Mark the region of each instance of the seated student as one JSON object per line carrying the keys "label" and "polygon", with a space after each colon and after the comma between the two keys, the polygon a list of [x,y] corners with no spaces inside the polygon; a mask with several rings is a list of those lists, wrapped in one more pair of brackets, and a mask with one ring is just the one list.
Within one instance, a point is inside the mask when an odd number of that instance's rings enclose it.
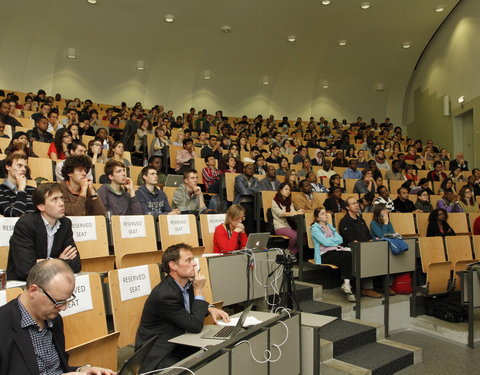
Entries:
{"label": "seated student", "polygon": [[374,158],[377,168],[380,168],[388,170],[390,169],[390,164],[389,166],[387,159],[386,161],[384,150],[382,149],[377,149],[375,152],[375,158]]}
{"label": "seated student", "polygon": [[409,198],[409,190],[405,187],[401,186],[403,187],[398,188],[397,191],[398,196],[397,197],[393,202],[395,208],[395,212],[405,213],[418,212],[420,211],[416,208],[414,203]]}
{"label": "seated student", "polygon": [[198,333],[202,330],[205,316],[210,313],[214,321],[221,320],[225,322],[230,322],[228,314],[216,308],[207,301],[204,296],[206,278],[196,270],[196,264],[189,245],[182,243],[168,247],[162,255],[162,266],[167,275],[151,292],[145,303],[136,337],[135,350],[139,350],[151,337],[158,336],[157,340],[139,369],[139,374],[170,366],[196,352],[199,349],[178,344],[170,343],[169,340],[186,332]]}
{"label": "seated student", "polygon": [[95,189],[93,186],[92,179],[87,178],[92,166],[91,159],[85,155],[74,155],[68,157],[64,162],[61,170],[64,181],[60,185],[63,196],[65,207],[65,215],[70,216],[76,216],[105,215],[105,208],[102,202],[98,197]]}
{"label": "seated student", "polygon": [[[103,145],[101,139],[97,138],[93,140],[89,141],[88,146],[87,154],[92,160],[92,164],[96,164],[97,163],[101,164],[105,164],[108,160],[107,156],[103,154]],[[72,143],[76,142],[75,139]]]}
{"label": "seated student", "polygon": [[446,180],[447,176],[443,171],[444,167],[441,161],[434,161],[433,166],[434,170],[430,171],[427,175],[427,178],[431,181],[441,181]]}
{"label": "seated student", "polygon": [[198,185],[198,174],[196,170],[192,169],[186,169],[183,175],[183,183],[175,190],[172,201],[172,207],[180,212],[191,211],[195,211],[200,214],[207,209],[201,189]]}
{"label": "seated student", "polygon": [[237,204],[233,204],[226,212],[225,223],[218,225],[215,229],[213,239],[214,253],[223,253],[242,249],[246,246],[248,237],[245,232],[245,228],[242,223],[245,219],[245,209],[241,206]]}
{"label": "seated student", "polygon": [[296,211],[291,200],[291,187],[289,183],[284,182],[279,185],[276,194],[272,202],[272,208],[271,208],[273,219],[273,224],[276,235],[281,235],[289,237],[289,242],[288,247],[294,257],[298,253],[296,223],[292,216],[299,215],[303,215],[304,211],[301,209]]}
{"label": "seated student", "polygon": [[34,212],[35,210],[32,200],[32,196],[35,188],[27,185],[27,179],[26,175],[27,169],[27,156],[22,153],[16,153],[7,157],[4,164],[7,174],[6,178],[0,186],[0,215],[7,217],[19,217],[28,212]]}
{"label": "seated student", "polygon": [[55,133],[54,141],[51,143],[47,153],[48,153],[49,158],[55,161],[58,160],[64,160],[67,155],[67,151],[68,147],[73,141],[71,132],[68,129],[62,128]]}
{"label": "seated student", "polygon": [[462,209],[459,204],[457,195],[454,193],[452,189],[446,188],[444,192],[442,199],[438,200],[437,203],[437,208],[444,209],[445,211],[450,213],[455,212],[462,212]]}
{"label": "seated student", "polygon": [[202,171],[203,181],[205,186],[206,192],[211,193],[219,193],[220,187],[220,177],[222,173],[216,166],[217,161],[213,155],[208,155],[204,158],[206,166]]}
{"label": "seated student", "polygon": [[391,234],[395,233],[393,226],[390,221],[389,216],[390,211],[385,204],[381,203],[374,206],[373,211],[373,218],[370,224],[370,228],[371,234],[373,240],[380,240],[387,234]]}
{"label": "seated student", "polygon": [[322,193],[326,193],[330,190],[320,183],[317,182],[317,177],[315,173],[313,172],[309,172],[306,176],[306,180],[311,184],[313,191],[314,192]]}
{"label": "seated student", "polygon": [[[68,145],[67,150],[67,158],[70,156],[75,156],[86,155],[86,146],[80,141],[74,141]],[[64,163],[66,159],[56,162],[55,170],[56,180],[61,183],[64,179],[61,171]],[[87,179],[93,180],[92,169],[87,173]],[[93,166],[93,162],[92,163]]]}
{"label": "seated student", "polygon": [[392,168],[387,171],[385,175],[386,176],[386,180],[397,180],[401,181],[406,179],[402,172],[401,161],[399,160],[393,160],[392,163]]}
{"label": "seated student", "polygon": [[115,160],[120,162],[126,167],[132,166],[129,160],[123,157],[124,153],[124,146],[123,142],[119,141],[115,141],[112,145],[108,150],[107,155],[108,160]]}
{"label": "seated student", "polygon": [[40,184],[33,194],[32,199],[36,212],[24,214],[16,223],[10,242],[10,249],[8,257],[7,276],[9,280],[26,280],[31,268],[42,259],[57,258],[64,260],[72,269],[76,273],[81,270],[80,259],[73,237],[71,221],[65,215],[63,196],[59,184],[53,183]]}
{"label": "seated student", "polygon": [[271,153],[269,157],[266,160],[267,163],[272,163],[279,164],[281,159],[280,148],[280,146],[276,144],[272,144],[270,147],[270,151]]}
{"label": "seated student", "polygon": [[362,172],[362,178],[355,183],[354,187],[353,192],[359,194],[364,194],[370,192],[375,193],[377,187],[376,183],[374,179],[372,170],[368,169],[364,169]]}
{"label": "seated student", "polygon": [[299,164],[306,158],[310,159],[308,155],[308,148],[304,146],[299,146],[298,149],[298,154],[293,157],[293,164]]}
{"label": "seated student", "polygon": [[[157,185],[161,190],[164,187],[166,179],[166,175],[162,172],[163,168],[162,161],[161,157],[158,155],[152,155],[148,160],[148,165],[146,166],[153,167],[154,167],[157,172],[158,181]],[[137,185],[142,187],[145,183],[145,181],[140,173],[137,178]]]}
{"label": "seated student", "polygon": [[455,184],[452,178],[447,177],[447,178],[442,181],[439,189],[437,193],[438,194],[440,194],[444,192],[445,190],[450,189],[456,194]]}
{"label": "seated student", "polygon": [[369,192],[364,195],[358,200],[360,211],[358,212],[363,213],[372,213],[373,211],[373,200],[375,199],[375,195],[373,193]]}
{"label": "seated student", "polygon": [[108,161],[105,165],[104,171],[105,175],[108,179],[108,183],[100,187],[97,193],[101,200],[106,210],[112,215],[142,215],[142,210],[140,205],[136,198],[132,180],[126,176],[126,169],[124,163],[114,159]]}
{"label": "seated student", "polygon": [[315,200],[313,193],[313,188],[311,184],[310,184],[308,180],[302,180],[299,184],[299,189],[301,194],[296,194],[293,199],[294,208],[297,210],[312,211],[319,207],[319,201]]}
{"label": "seated student", "polygon": [[254,167],[252,164],[244,165],[244,170],[243,174],[236,176],[234,184],[234,197],[233,204],[239,204],[246,210],[246,215],[249,219],[246,223],[246,228],[247,234],[254,233],[256,227],[254,217],[254,206],[255,194],[260,191],[259,180],[254,176]]}
{"label": "seated student", "polygon": [[0,330],[3,344],[0,353],[1,373],[12,375],[35,374],[66,374],[115,375],[114,371],[86,365],[79,367],[73,367],[68,364],[68,355],[65,351],[65,340],[62,319],[58,314],[66,309],[68,303],[74,301],[75,278],[71,269],[66,263],[57,259],[49,259],[33,265],[27,279],[25,288],[19,296],[0,308],[0,319],[2,323]]}
{"label": "seated student", "polygon": [[327,211],[322,208],[316,208],[314,212],[314,221],[311,226],[311,234],[314,245],[314,252],[315,264],[332,264],[338,266],[341,271],[341,276],[343,283],[341,287],[341,291],[346,294],[347,301],[352,302],[356,301],[354,294],[352,292],[350,281],[352,277],[352,253],[341,246],[343,241],[342,237],[338,234],[336,230],[332,225],[328,223],[328,218]]}
{"label": "seated student", "polygon": [[448,219],[448,214],[446,210],[441,208],[438,208],[433,210],[430,214],[428,218],[427,237],[439,236],[443,237],[448,236],[452,236],[456,235],[455,231],[451,228],[447,221]]}
{"label": "seated student", "polygon": [[329,193],[329,197],[324,201],[324,206],[327,211],[331,213],[336,213],[345,212],[346,208],[346,202],[341,198],[342,194],[342,189],[339,187],[335,187],[331,189]]}
{"label": "seated student", "polygon": [[176,165],[175,170],[177,174],[183,174],[184,171],[193,167],[193,163],[196,156],[193,145],[193,140],[190,138],[185,138],[183,141],[183,149],[177,151],[176,158]]}
{"label": "seated student", "polygon": [[26,132],[27,136],[29,142],[31,143],[35,141],[47,143],[52,143],[54,140],[52,134],[47,131],[48,127],[48,120],[44,117],[35,120],[35,127]]}
{"label": "seated student", "polygon": [[419,210],[424,213],[429,213],[434,209],[429,201],[429,195],[428,191],[421,189],[417,192],[417,200],[415,204],[416,211],[417,210]]}
{"label": "seated student", "polygon": [[311,162],[309,158],[304,158],[301,163],[302,165],[302,169],[300,169],[297,173],[297,175],[301,178],[306,178],[307,174],[310,172],[312,172]]}
{"label": "seated student", "polygon": [[322,166],[325,159],[324,158],[324,153],[322,150],[318,149],[315,152],[315,156],[311,161],[311,165],[314,166]]}
{"label": "seated student", "polygon": [[255,156],[254,169],[254,174],[265,175],[266,175],[265,167],[266,165],[265,159],[263,155],[262,154],[258,154],[260,155]]}
{"label": "seated student", "polygon": [[419,180],[418,187],[420,187],[424,190],[428,192],[429,195],[434,195],[434,193],[432,189],[431,188],[431,181],[427,178],[423,178]]}
{"label": "seated student", "polygon": [[459,199],[458,204],[464,213],[476,213],[480,212],[479,206],[478,205],[475,201],[475,199],[473,195],[473,192],[471,188],[467,186],[463,186],[460,191],[459,194]]}
{"label": "seated student", "polygon": [[362,177],[362,173],[357,168],[357,160],[355,159],[350,159],[348,162],[348,167],[345,171],[343,175],[343,179],[359,179]]}
{"label": "seated student", "polygon": [[317,171],[317,177],[322,181],[326,181],[328,180],[337,173],[335,171],[330,168],[332,168],[332,164],[331,160],[325,158],[322,168]]}
{"label": "seated student", "polygon": [[222,158],[222,154],[219,142],[217,140],[217,136],[215,135],[210,135],[208,142],[208,145],[204,146],[201,151],[201,157],[204,158],[211,155],[214,156],[215,159],[219,160]]}
{"label": "seated student", "polygon": [[151,215],[155,216],[169,214],[181,214],[177,209],[173,210],[171,208],[166,195],[158,186],[158,176],[156,168],[152,166],[146,166],[141,171],[140,175],[144,181],[144,183],[136,192],[136,198],[140,205],[144,215]]}
{"label": "seated student", "polygon": [[287,173],[290,169],[290,165],[288,160],[286,157],[282,157],[280,160],[279,164],[279,168],[277,168],[276,173],[276,175],[281,176],[286,176]]}
{"label": "seated student", "polygon": [[387,187],[383,185],[379,185],[377,189],[377,193],[379,196],[373,200],[373,207],[377,204],[385,204],[387,208],[391,211],[395,211],[396,209],[394,203],[391,199]]}
{"label": "seated student", "polygon": [[266,177],[259,181],[259,187],[261,191],[275,191],[277,190],[279,185],[280,185],[280,181],[276,178],[276,170],[274,166],[270,165],[266,167]]}
{"label": "seated student", "polygon": [[339,187],[342,191],[342,193],[345,193],[345,190],[343,186],[343,182],[339,174],[333,174],[329,179],[329,191],[333,189],[334,188]]}
{"label": "seated student", "polygon": [[462,171],[467,171],[469,170],[468,166],[468,162],[464,160],[464,156],[463,153],[459,152],[456,154],[456,158],[449,162],[449,170],[452,171],[457,168],[461,168]]}

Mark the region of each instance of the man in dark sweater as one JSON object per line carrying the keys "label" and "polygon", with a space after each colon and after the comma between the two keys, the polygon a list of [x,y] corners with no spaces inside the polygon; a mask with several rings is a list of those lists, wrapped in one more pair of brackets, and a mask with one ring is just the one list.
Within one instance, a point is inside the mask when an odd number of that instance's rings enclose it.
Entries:
{"label": "man in dark sweater", "polygon": [[209,141],[208,145],[202,148],[201,152],[201,156],[203,159],[207,156],[214,156],[216,160],[220,160],[222,158],[222,154],[219,143],[217,141],[217,136],[213,135],[210,135]]}
{"label": "man in dark sweater", "polygon": [[400,187],[397,191],[398,197],[393,201],[395,209],[395,212],[406,213],[410,213],[415,211],[420,212],[421,212],[421,210],[417,210],[414,203],[409,199],[408,194],[408,189],[404,187]]}
{"label": "man in dark sweater", "polygon": [[12,127],[12,131],[15,131],[15,127],[20,126],[22,126],[20,122],[13,117],[9,115],[10,107],[9,102],[5,100],[1,102],[0,103],[0,119],[7,125],[11,125]]}
{"label": "man in dark sweater", "polygon": [[[346,201],[347,207],[347,213],[341,220],[338,226],[339,232],[343,239],[343,244],[348,247],[353,242],[366,242],[371,241],[371,233],[365,221],[359,213],[359,205],[357,199],[353,197],[349,197]],[[382,295],[373,289],[373,278],[367,278],[362,280],[362,295],[374,298],[380,298]]]}

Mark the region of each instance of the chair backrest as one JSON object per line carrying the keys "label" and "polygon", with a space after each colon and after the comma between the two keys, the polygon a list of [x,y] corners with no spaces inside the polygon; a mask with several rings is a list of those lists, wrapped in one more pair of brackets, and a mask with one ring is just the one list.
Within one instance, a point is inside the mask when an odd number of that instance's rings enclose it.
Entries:
{"label": "chair backrest", "polygon": [[469,232],[468,224],[466,214],[462,212],[463,213],[449,213],[447,222],[450,225],[457,235],[460,234],[468,234]]}
{"label": "chair backrest", "polygon": [[67,350],[78,345],[87,343],[108,334],[102,286],[99,273],[88,273],[84,274],[76,275],[76,283],[74,293],[76,296],[76,301],[70,305],[65,311],[61,312],[63,318],[65,337],[65,346]]}
{"label": "chair backrest", "polygon": [[202,244],[205,249],[205,253],[213,253],[213,236],[215,228],[220,224],[225,222],[225,214],[204,214],[200,216],[200,223],[202,238]]}
{"label": "chair backrest", "polygon": [[121,347],[135,343],[135,337],[140,321],[145,302],[152,289],[160,282],[160,273],[158,264],[151,264],[142,266],[132,267],[109,271],[108,275],[111,306],[113,317],[115,330],[120,332],[118,343],[119,347]]}
{"label": "chair backrest", "polygon": [[7,288],[9,289],[0,290],[0,307],[7,303],[16,298],[22,293],[22,289],[20,288]]}
{"label": "chair backrest", "polygon": [[476,259],[480,259],[480,235],[473,235],[472,237],[474,254],[474,258]]}
{"label": "chair backrest", "polygon": [[48,153],[48,151],[50,147],[50,143],[41,142],[37,141],[34,141],[32,145],[32,149],[35,154],[40,158],[49,158]]}
{"label": "chair backrest", "polygon": [[157,243],[154,222],[154,217],[150,215],[138,215],[133,216],[112,216],[111,219],[112,234],[117,267],[120,267],[122,257],[127,254],[153,251],[157,251]]}
{"label": "chair backrest", "polygon": [[225,177],[226,193],[227,201],[232,202],[234,199],[234,188],[235,178],[239,175],[241,175],[238,173],[225,173]]}
{"label": "chair backrest", "polygon": [[0,138],[0,148],[1,152],[5,153],[5,149],[7,148],[10,143],[11,139],[7,138]]}
{"label": "chair backrest", "polygon": [[268,216],[267,213],[269,208],[270,210],[272,206],[272,202],[277,192],[275,191],[263,191],[261,192],[262,198],[262,203],[264,215],[264,221],[268,223]]}
{"label": "chair backrest", "polygon": [[109,256],[107,226],[105,217],[101,216],[78,216],[76,217],[69,217],[72,221],[72,229],[76,246],[80,254],[81,259]]}
{"label": "chair backrest", "polygon": [[137,180],[143,168],[144,167],[136,166],[132,166],[128,167],[129,176],[132,181],[134,185],[137,185]]}
{"label": "chair backrest", "polygon": [[175,192],[177,189],[177,187],[170,187],[164,186],[163,189],[164,192],[167,197],[169,203],[171,207],[173,203],[173,196]]}
{"label": "chair backrest", "polygon": [[19,218],[18,217],[10,218],[4,217],[0,217],[0,230],[1,234],[0,239],[0,269],[7,269],[9,249],[10,248],[9,243],[11,237],[13,233],[14,227],[16,223]]}
{"label": "chair backrest", "polygon": [[430,195],[430,202],[432,205],[433,209],[436,209],[437,207],[437,202],[444,196],[440,195]]}
{"label": "chair backrest", "polygon": [[28,158],[28,165],[31,171],[31,179],[35,179],[39,177],[43,177],[49,181],[53,181],[54,179],[53,164],[51,159],[47,158]]}
{"label": "chair backrest", "polygon": [[162,250],[166,250],[170,246],[183,242],[193,247],[199,247],[197,224],[195,215],[160,215],[158,218],[158,225],[159,229],[161,246]]}
{"label": "chair backrest", "polygon": [[390,220],[393,226],[394,230],[404,236],[411,236],[416,235],[413,213],[390,213]]}
{"label": "chair backrest", "polygon": [[448,260],[452,262],[452,268],[456,262],[464,260],[473,260],[472,250],[470,238],[468,235],[458,235],[454,236],[446,236],[445,238],[446,248]]}
{"label": "chair backrest", "polygon": [[429,213],[416,213],[415,216],[417,226],[418,234],[421,237],[426,237],[427,234],[428,222]]}
{"label": "chair backrest", "polygon": [[345,179],[345,189],[346,193],[354,193],[354,187],[355,185],[358,180],[356,179]]}
{"label": "chair backrest", "polygon": [[419,237],[419,249],[421,257],[422,269],[425,274],[428,268],[428,265],[432,263],[442,262],[446,261],[444,246],[443,238],[438,236],[439,237]]}
{"label": "chair backrest", "polygon": [[469,225],[470,231],[473,235],[474,229],[474,225],[475,221],[479,216],[480,218],[480,213],[469,213],[468,216]]}
{"label": "chair backrest", "polygon": [[391,180],[387,183],[389,183],[389,191],[392,193],[397,194],[397,190],[401,187],[404,182],[405,184],[405,180]]}
{"label": "chair backrest", "polygon": [[[169,152],[170,162],[170,166],[173,170],[176,166],[176,159],[177,151],[183,149],[183,146],[171,145],[169,145]],[[173,137],[170,138],[173,139]]]}
{"label": "chair backrest", "polygon": [[21,125],[21,127],[28,128],[28,129],[32,129],[34,126],[34,120],[29,118],[26,118],[16,117],[16,119]]}
{"label": "chair backrest", "polygon": [[417,176],[420,178],[418,179],[427,178],[427,176],[429,172],[428,170],[417,170]]}

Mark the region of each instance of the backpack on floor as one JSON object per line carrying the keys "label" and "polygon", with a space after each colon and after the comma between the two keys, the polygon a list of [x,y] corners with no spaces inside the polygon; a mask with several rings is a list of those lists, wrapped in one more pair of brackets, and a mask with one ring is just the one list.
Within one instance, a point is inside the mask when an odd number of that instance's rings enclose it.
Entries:
{"label": "backpack on floor", "polygon": [[410,272],[396,275],[395,276],[392,286],[392,288],[396,294],[409,294],[413,292],[412,285],[412,280]]}
{"label": "backpack on floor", "polygon": [[468,320],[468,312],[466,306],[462,306],[460,302],[460,292],[451,292],[446,295],[429,298],[425,298],[425,308],[427,315],[433,316],[439,319],[455,323],[464,322]]}

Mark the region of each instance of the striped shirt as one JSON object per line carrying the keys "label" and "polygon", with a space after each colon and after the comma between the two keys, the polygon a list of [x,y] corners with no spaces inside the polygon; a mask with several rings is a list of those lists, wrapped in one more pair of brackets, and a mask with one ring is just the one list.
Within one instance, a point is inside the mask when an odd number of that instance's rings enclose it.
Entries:
{"label": "striped shirt", "polygon": [[32,195],[35,190],[36,189],[30,186],[26,186],[25,191],[18,191],[16,186],[7,179],[0,185],[0,215],[7,217],[19,217],[28,212],[34,212],[35,210],[32,201]]}

